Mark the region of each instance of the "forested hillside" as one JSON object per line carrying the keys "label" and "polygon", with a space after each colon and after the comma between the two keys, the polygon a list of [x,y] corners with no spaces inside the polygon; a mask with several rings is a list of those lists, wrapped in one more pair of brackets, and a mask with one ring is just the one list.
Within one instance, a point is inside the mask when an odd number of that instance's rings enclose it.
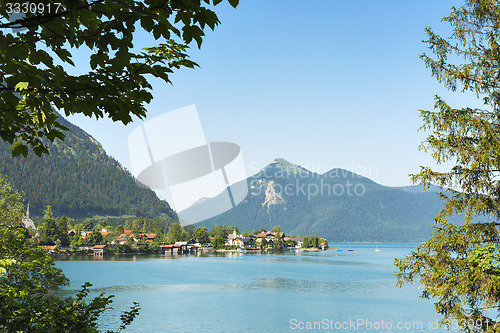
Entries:
{"label": "forested hillside", "polygon": [[40,216],[47,205],[51,205],[54,213],[59,216],[64,214],[70,217],[88,217],[96,215],[110,215],[114,216],[127,215],[154,217],[165,214],[176,219],[176,215],[166,201],[161,201],[153,191],[138,186],[130,173],[126,170],[115,160],[106,154],[100,144],[87,133],[63,119],[59,119],[61,123],[70,129],[64,141],[57,140],[50,144],[50,155],[38,157],[34,154],[29,154],[27,158],[22,156],[12,157],[9,148],[9,144],[0,140],[0,174],[5,175],[15,188],[23,192],[30,209],[31,215]]}
{"label": "forested hillside", "polygon": [[[235,225],[242,231],[246,230],[250,231],[262,227],[270,228],[277,225],[288,234],[311,235],[316,234],[333,241],[409,242],[418,242],[429,238],[432,234],[433,218],[442,206],[433,190],[422,192],[421,187],[408,189],[386,187],[376,183],[369,179],[342,169],[333,169],[324,174],[316,174],[282,159],[277,159],[258,173],[248,179],[249,193],[246,199],[234,208],[222,214],[194,225],[209,228],[217,224]],[[188,219],[199,211],[217,205],[218,197],[203,201],[178,214]]]}

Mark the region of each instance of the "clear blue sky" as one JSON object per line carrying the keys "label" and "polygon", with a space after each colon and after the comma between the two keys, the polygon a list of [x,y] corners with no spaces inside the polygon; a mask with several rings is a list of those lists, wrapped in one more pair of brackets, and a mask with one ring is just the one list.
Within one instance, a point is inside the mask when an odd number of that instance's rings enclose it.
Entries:
{"label": "clear blue sky", "polygon": [[[209,31],[200,51],[193,43],[190,53],[201,68],[180,71],[171,76],[173,86],[154,79],[154,101],[147,106],[149,119],[168,111],[191,104],[196,105],[208,141],[228,141],[241,145],[249,176],[279,156],[316,172],[336,167],[345,168],[369,177],[379,183],[390,186],[410,185],[408,174],[418,172],[420,165],[434,165],[431,157],[417,148],[426,135],[416,131],[422,125],[418,109],[432,109],[434,94],[440,94],[455,106],[475,103],[472,98],[447,92],[431,76],[418,55],[426,51],[424,27],[431,26],[437,31],[449,31],[448,25],[439,20],[449,13],[452,5],[461,5],[459,1],[439,1],[431,0],[407,1],[265,0],[243,0],[236,10],[226,4],[215,7],[222,24],[213,32]],[[138,121],[126,127],[106,119],[97,121],[78,116],[68,118],[100,141],[108,153],[130,169],[127,141],[130,131],[138,125]],[[155,41],[142,35],[135,47],[153,46]],[[77,60],[87,62],[88,54],[82,52]]]}

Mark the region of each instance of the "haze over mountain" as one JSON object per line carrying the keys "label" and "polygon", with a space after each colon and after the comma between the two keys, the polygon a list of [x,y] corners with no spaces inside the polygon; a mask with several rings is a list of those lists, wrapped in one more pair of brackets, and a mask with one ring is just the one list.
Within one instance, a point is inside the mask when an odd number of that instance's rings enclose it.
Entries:
{"label": "haze over mountain", "polygon": [[[282,230],[289,234],[305,236],[317,235],[335,241],[402,242],[418,242],[430,238],[432,234],[433,218],[441,208],[434,191],[423,191],[417,187],[394,188],[378,184],[369,179],[343,169],[335,168],[323,174],[314,173],[283,159],[277,159],[253,176],[248,178],[249,194],[244,201],[232,209],[222,214],[193,225],[211,227],[224,224],[237,226],[241,232],[280,225]],[[178,214],[183,220],[196,219],[199,213],[217,206],[219,197],[204,199]]]}
{"label": "haze over mountain", "polygon": [[97,215],[105,215],[114,216],[129,215],[155,217],[164,214],[172,218],[177,219],[176,213],[172,210],[167,202],[160,200],[152,190],[146,189],[137,185],[132,175],[115,160],[106,154],[101,145],[87,133],[64,119],[60,118],[60,123],[69,128],[64,141],[57,140],[49,145],[51,154],[40,158],[31,152],[26,159],[21,156],[12,158],[9,144],[0,140],[0,175],[5,175],[16,189],[23,192],[27,203],[29,203],[31,215],[40,216],[47,205],[51,205],[53,212],[57,215],[65,215],[76,218]]}

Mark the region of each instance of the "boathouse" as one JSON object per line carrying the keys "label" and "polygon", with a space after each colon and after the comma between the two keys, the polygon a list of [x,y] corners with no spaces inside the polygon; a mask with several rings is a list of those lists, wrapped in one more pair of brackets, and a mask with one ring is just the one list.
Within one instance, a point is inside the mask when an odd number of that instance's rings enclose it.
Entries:
{"label": "boathouse", "polygon": [[177,242],[174,244],[166,245],[162,245],[160,249],[160,253],[165,254],[182,254],[193,253],[197,253],[198,248],[196,247],[194,243],[188,242]]}
{"label": "boathouse", "polygon": [[93,252],[94,256],[103,256],[103,255],[108,253],[108,249],[107,245],[95,245],[93,248]]}

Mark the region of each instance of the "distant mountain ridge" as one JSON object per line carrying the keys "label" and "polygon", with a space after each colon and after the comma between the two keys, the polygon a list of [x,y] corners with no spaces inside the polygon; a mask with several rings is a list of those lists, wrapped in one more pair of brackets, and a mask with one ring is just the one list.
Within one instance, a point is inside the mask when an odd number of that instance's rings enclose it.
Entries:
{"label": "distant mountain ridge", "polygon": [[8,143],[0,141],[0,174],[5,175],[15,188],[23,192],[26,202],[30,204],[31,215],[40,216],[47,205],[51,205],[54,213],[58,215],[64,214],[70,217],[77,218],[89,217],[95,215],[107,215],[114,216],[129,215],[155,217],[164,214],[176,220],[177,214],[172,210],[167,202],[159,199],[153,191],[137,185],[132,175],[115,160],[107,154],[97,140],[83,130],[60,117],[59,122],[69,128],[64,141],[57,140],[52,143],[47,142],[50,149],[50,155],[39,158],[34,153],[30,153],[27,158],[21,156],[12,158]]}
{"label": "distant mountain ridge", "polygon": [[[229,211],[194,225],[212,227],[216,224],[236,225],[240,231],[246,230],[250,232],[263,227],[268,228],[278,225],[288,234],[301,235],[317,235],[335,241],[408,242],[420,242],[431,237],[434,217],[442,207],[434,191],[419,191],[415,188],[394,188],[381,185],[367,178],[343,169],[335,168],[323,174],[318,174],[293,164],[283,159],[277,159],[256,174],[247,179],[249,194],[245,200]],[[178,214],[187,220],[198,212],[217,206],[218,197],[203,200]]]}
{"label": "distant mountain ridge", "polygon": [[[409,185],[411,186],[393,187],[399,189],[413,193],[419,193],[424,192],[423,187],[422,185]],[[439,191],[439,187],[435,185],[431,184],[430,187],[424,191],[438,192]]]}

